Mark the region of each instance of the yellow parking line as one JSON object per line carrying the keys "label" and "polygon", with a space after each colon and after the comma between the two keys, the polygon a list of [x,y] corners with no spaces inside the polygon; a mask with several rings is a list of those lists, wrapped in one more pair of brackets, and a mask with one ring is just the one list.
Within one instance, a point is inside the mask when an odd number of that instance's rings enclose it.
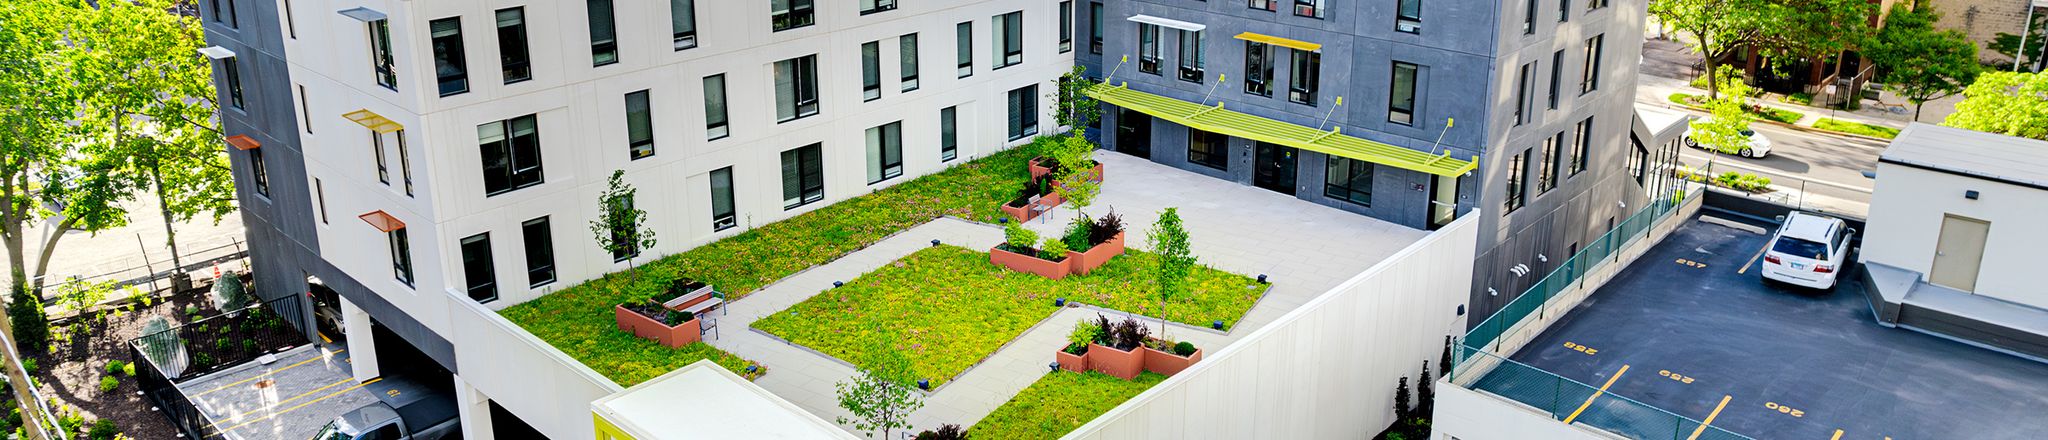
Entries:
{"label": "yellow parking line", "polygon": [[347,350],[341,349],[329,354],[325,354],[294,364],[274,370],[239,381],[221,386],[195,394],[191,396],[195,398],[199,396],[226,389],[233,387],[283,371],[310,363],[314,361],[325,359],[332,355],[337,355]]}
{"label": "yellow parking line", "polygon": [[1572,423],[1579,415],[1589,407],[1591,403],[1600,396],[1622,375],[1629,369],[1629,365],[1625,364],[1595,393],[1587,398],[1585,402],[1566,418],[1563,422],[1568,425]]}
{"label": "yellow parking line", "polygon": [[1713,421],[1729,402],[1732,396],[1724,395],[1724,397],[1713,411],[1705,418],[1688,439],[1689,440],[1695,440],[1701,436],[1704,431]]}
{"label": "yellow parking line", "polygon": [[281,411],[276,411],[271,414],[244,422],[221,430],[224,433],[250,424],[282,415],[311,404],[351,391],[361,388],[367,385],[381,381],[381,376],[348,388],[325,395],[315,399],[304,402]]}
{"label": "yellow parking line", "polygon": [[1771,242],[1767,240],[1754,256],[1736,273],[1740,274],[1744,274],[1751,266],[1755,264],[1757,260],[1765,254],[1769,249]]}
{"label": "yellow parking line", "polygon": [[1843,436],[1844,432],[1840,429],[1836,429],[1834,434],[1831,440],[1839,440]]}

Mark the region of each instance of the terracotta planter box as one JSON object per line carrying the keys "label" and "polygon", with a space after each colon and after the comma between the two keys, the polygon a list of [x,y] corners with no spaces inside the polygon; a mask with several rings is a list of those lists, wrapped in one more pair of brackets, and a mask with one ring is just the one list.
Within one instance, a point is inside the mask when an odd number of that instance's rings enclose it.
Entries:
{"label": "terracotta planter box", "polygon": [[[1029,160],[1028,165],[1029,174],[1031,179],[1035,180],[1043,176],[1049,175],[1052,169],[1039,165],[1044,158],[1040,157]],[[1101,162],[1097,162],[1097,165],[1091,170],[1093,177],[1091,180],[1099,182],[1103,180],[1105,167]]]}
{"label": "terracotta planter box", "polygon": [[1201,360],[1203,352],[1200,348],[1188,357],[1182,357],[1170,352],[1162,351],[1146,347],[1141,347],[1144,359],[1144,370],[1169,376],[1173,375],[1188,368],[1194,363]]}
{"label": "terracotta planter box", "polygon": [[1020,222],[1027,222],[1039,216],[1043,213],[1032,208],[1042,206],[1048,210],[1063,203],[1064,199],[1057,191],[1043,196],[1034,204],[1029,204],[1019,207],[1013,207],[1006,203],[1000,207],[1002,211],[1008,214],[1014,219]]}
{"label": "terracotta planter box", "polygon": [[1088,358],[1087,354],[1077,355],[1069,353],[1063,349],[1066,347],[1063,345],[1060,350],[1056,350],[1056,361],[1061,369],[1073,372],[1079,373],[1087,371],[1089,367],[1087,363]]}
{"label": "terracotta planter box", "polygon": [[1021,254],[1004,250],[999,247],[991,248],[989,252],[991,263],[1003,266],[1012,270],[1031,273],[1057,280],[1062,279],[1072,272],[1071,265],[1073,261],[1070,257],[1057,262],[1045,260],[1034,256]]}
{"label": "terracotta planter box", "polygon": [[1135,379],[1144,369],[1145,355],[1142,348],[1130,351],[1118,350],[1114,348],[1091,343],[1088,352],[1088,363],[1091,370],[1128,380]]}
{"label": "terracotta planter box", "polygon": [[1112,258],[1121,255],[1125,252],[1125,236],[1126,232],[1120,232],[1109,240],[1089,248],[1087,252],[1068,251],[1068,260],[1071,264],[1075,275],[1084,275],[1095,269],[1100,267]]}
{"label": "terracotta planter box", "polygon": [[711,298],[712,286],[704,283],[693,283],[699,287],[688,292],[664,302],[664,306],[670,309],[679,310],[692,306],[702,302],[707,299]]}
{"label": "terracotta planter box", "polygon": [[615,318],[620,329],[639,337],[653,340],[668,347],[675,348],[701,341],[701,330],[699,318],[695,318],[672,327],[666,325],[654,319],[625,308],[621,305],[615,305]]}

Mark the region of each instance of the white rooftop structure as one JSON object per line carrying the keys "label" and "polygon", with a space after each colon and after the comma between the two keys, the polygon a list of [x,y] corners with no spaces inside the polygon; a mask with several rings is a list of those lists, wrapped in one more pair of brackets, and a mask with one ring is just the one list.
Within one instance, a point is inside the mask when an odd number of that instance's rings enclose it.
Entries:
{"label": "white rooftop structure", "polygon": [[592,409],[597,416],[637,440],[734,439],[856,439],[852,435],[708,360],[702,360],[593,402]]}
{"label": "white rooftop structure", "polygon": [[2048,190],[2048,141],[2044,141],[1914,122],[1900,133],[1880,156],[1882,162],[1957,174]]}

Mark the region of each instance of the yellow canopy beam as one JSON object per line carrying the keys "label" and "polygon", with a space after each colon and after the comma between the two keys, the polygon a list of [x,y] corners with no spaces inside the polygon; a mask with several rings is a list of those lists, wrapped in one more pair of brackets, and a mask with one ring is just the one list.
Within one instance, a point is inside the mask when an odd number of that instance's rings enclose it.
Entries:
{"label": "yellow canopy beam", "polygon": [[1199,130],[1302,149],[1440,176],[1457,177],[1476,169],[1477,164],[1470,160],[1451,158],[1448,153],[1436,154],[1345,135],[1336,130],[1326,131],[1225,109],[1220,106],[1209,106],[1133,90],[1127,87],[1097,84],[1085,89],[1084,94],[1105,103],[1140,112]]}
{"label": "yellow canopy beam", "polygon": [[1233,37],[1242,40],[1250,41],[1308,51],[1318,51],[1322,46],[1321,44],[1296,40],[1280,37],[1254,33],[1250,32],[1244,32]]}

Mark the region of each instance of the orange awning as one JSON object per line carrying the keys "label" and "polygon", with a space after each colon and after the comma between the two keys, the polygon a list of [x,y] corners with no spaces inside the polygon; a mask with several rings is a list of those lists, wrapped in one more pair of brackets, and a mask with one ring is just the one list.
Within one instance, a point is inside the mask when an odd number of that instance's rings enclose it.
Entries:
{"label": "orange awning", "polygon": [[234,135],[226,138],[226,142],[238,150],[251,150],[261,147],[261,143],[246,135]]}
{"label": "orange awning", "polygon": [[358,216],[363,220],[379,230],[383,232],[390,232],[396,230],[405,228],[406,225],[401,221],[390,215],[384,211],[378,210]]}

